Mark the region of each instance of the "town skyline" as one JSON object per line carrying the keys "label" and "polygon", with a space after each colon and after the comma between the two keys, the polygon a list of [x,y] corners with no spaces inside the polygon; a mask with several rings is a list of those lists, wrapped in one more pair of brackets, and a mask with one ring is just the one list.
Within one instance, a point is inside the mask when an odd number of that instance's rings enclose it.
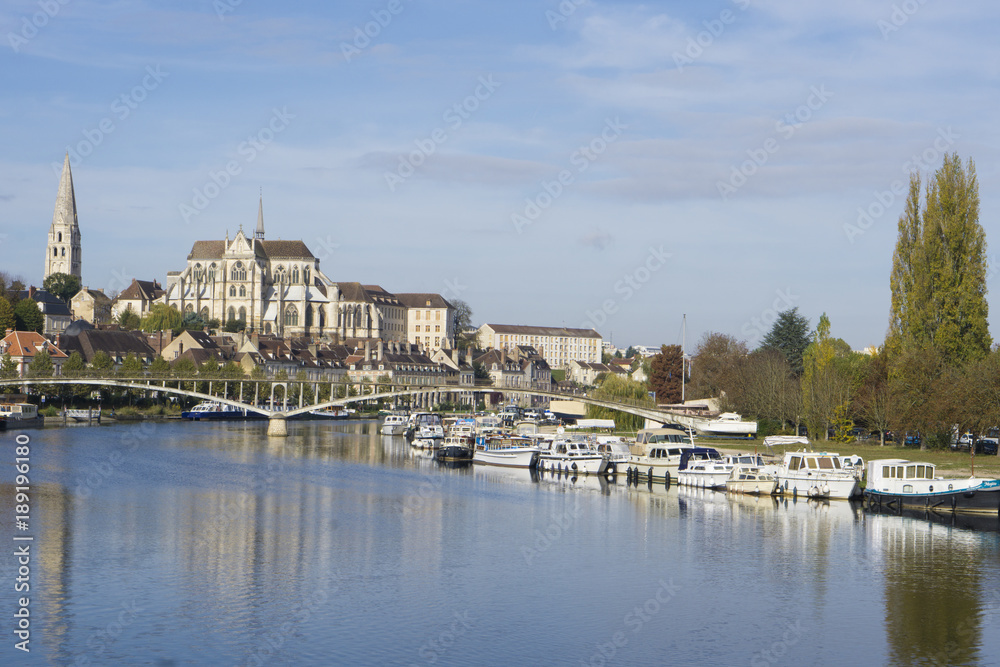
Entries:
{"label": "town skyline", "polygon": [[[332,280],[377,284],[393,291],[433,292],[471,304],[474,322],[593,328],[620,347],[680,343],[681,314],[686,313],[689,351],[705,331],[720,331],[757,345],[777,311],[797,306],[813,325],[826,311],[834,334],[858,350],[882,342],[889,321],[889,273],[904,188],[914,167],[927,177],[950,151],[977,162],[983,224],[989,241],[997,208],[996,133],[983,112],[996,98],[986,27],[998,9],[986,3],[949,7],[914,2],[803,8],[787,2],[679,3],[668,10],[630,3],[470,5],[377,2],[353,9],[308,5],[294,11],[227,2],[130,15],[123,8],[64,5],[41,26],[29,27],[40,5],[17,1],[2,10],[7,111],[0,171],[0,209],[8,223],[0,245],[5,269],[40,286],[42,257],[64,153],[71,156],[83,246],[83,284],[111,291],[127,288],[130,278],[166,282],[167,272],[181,270],[193,242],[253,230],[261,189],[270,237],[303,240]],[[987,287],[997,287],[996,260]]]}

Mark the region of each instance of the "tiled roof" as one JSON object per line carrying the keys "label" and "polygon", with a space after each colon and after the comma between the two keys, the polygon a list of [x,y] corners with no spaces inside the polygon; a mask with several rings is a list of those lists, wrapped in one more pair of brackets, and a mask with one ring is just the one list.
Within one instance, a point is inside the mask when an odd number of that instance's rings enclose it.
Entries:
{"label": "tiled roof", "polygon": [[71,351],[79,351],[86,361],[90,363],[98,352],[102,351],[113,357],[118,356],[124,357],[130,352],[135,353],[137,357],[152,357],[157,354],[148,343],[143,335],[132,332],[109,330],[92,329],[83,331],[77,336],[66,337],[65,348]]}
{"label": "tiled roof", "polygon": [[[313,259],[314,255],[309,250],[302,240],[256,240],[255,245],[255,255],[275,259]],[[206,241],[195,241],[187,258],[188,260],[207,259],[222,259],[226,249],[226,244],[224,240],[208,240]]]}
{"label": "tiled roof", "polygon": [[116,297],[115,301],[128,300],[143,300],[147,301],[156,299],[163,295],[164,291],[157,281],[142,281],[133,279],[131,284]]}
{"label": "tiled roof", "polygon": [[395,295],[399,302],[409,308],[453,308],[453,306],[439,294],[427,293],[406,293]]}
{"label": "tiled roof", "polygon": [[6,350],[14,357],[33,358],[38,351],[37,346],[43,345],[53,359],[65,359],[68,355],[63,351],[53,345],[45,338],[36,332],[14,331],[1,340],[7,346]]}
{"label": "tiled roof", "polygon": [[497,324],[485,324],[489,327],[496,333],[501,334],[509,334],[543,336],[566,337],[602,338],[597,331],[590,329],[579,329],[560,327],[547,327]]}

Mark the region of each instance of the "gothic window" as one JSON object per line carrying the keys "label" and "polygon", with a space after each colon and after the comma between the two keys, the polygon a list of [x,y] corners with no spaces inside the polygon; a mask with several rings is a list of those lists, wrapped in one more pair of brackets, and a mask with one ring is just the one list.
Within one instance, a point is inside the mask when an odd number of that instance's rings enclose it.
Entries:
{"label": "gothic window", "polygon": [[325,326],[325,315],[323,307],[318,307],[318,324],[321,329]]}
{"label": "gothic window", "polygon": [[193,274],[194,276],[194,281],[198,282],[202,281],[204,277],[204,270],[200,263],[195,265]]}
{"label": "gothic window", "polygon": [[216,274],[216,264],[212,263],[209,268],[207,274],[207,280],[214,283]]}
{"label": "gothic window", "polygon": [[270,334],[272,333],[271,323],[267,322],[264,327],[265,334],[271,335]]}
{"label": "gothic window", "polygon": [[65,248],[64,246],[61,250],[61,254],[64,258],[65,256]]}
{"label": "gothic window", "polygon": [[199,313],[200,318],[204,321],[207,322],[209,318],[209,310],[207,306],[201,309]]}
{"label": "gothic window", "polygon": [[241,297],[245,297],[246,295],[246,290],[245,286],[241,285],[239,289],[239,296]]}
{"label": "gothic window", "polygon": [[234,307],[230,306],[227,313],[227,322],[231,322],[236,319],[235,315],[235,311]]}
{"label": "gothic window", "polygon": [[310,270],[308,266],[303,268],[303,282],[307,285],[311,284],[310,283]]}
{"label": "gothic window", "polygon": [[299,281],[299,270],[298,266],[293,266],[291,270],[291,278],[290,282],[293,284],[297,284]]}
{"label": "gothic window", "polygon": [[53,255],[54,257],[58,257],[58,248],[53,248]]}
{"label": "gothic window", "polygon": [[242,306],[239,310],[238,319],[243,322],[246,322],[247,315],[246,308]]}
{"label": "gothic window", "polygon": [[283,284],[286,278],[285,275],[285,271],[284,267],[279,265],[276,269],[274,273],[274,282]]}
{"label": "gothic window", "polygon": [[229,296],[231,297],[235,297],[236,295],[236,289],[235,285],[231,285],[229,289]]}
{"label": "gothic window", "polygon": [[193,313],[194,311],[193,304],[189,303],[185,306],[185,313]]}
{"label": "gothic window", "polygon": [[306,307],[305,316],[305,326],[312,326],[313,320],[313,308],[311,305]]}
{"label": "gothic window", "polygon": [[298,326],[298,313],[297,308],[293,305],[289,305],[286,309],[284,315],[284,322],[285,326]]}
{"label": "gothic window", "polygon": [[61,232],[58,232],[57,235],[57,242],[61,242],[62,240],[62,236]]}
{"label": "gothic window", "polygon": [[236,262],[231,271],[231,279],[235,281],[241,281],[246,280],[247,273],[246,269],[241,262]]}

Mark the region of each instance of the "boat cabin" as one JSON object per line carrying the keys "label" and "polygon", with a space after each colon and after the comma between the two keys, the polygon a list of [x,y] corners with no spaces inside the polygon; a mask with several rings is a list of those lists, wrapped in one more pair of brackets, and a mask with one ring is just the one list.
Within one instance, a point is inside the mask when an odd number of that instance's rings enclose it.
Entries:
{"label": "boat cabin", "polygon": [[679,470],[684,470],[692,466],[696,463],[713,462],[722,462],[722,456],[715,448],[694,447],[683,451],[680,456]]}
{"label": "boat cabin", "polygon": [[844,471],[841,462],[841,458],[838,454],[810,452],[785,453],[785,459],[787,463],[787,470],[791,472],[800,470],[837,471]]}
{"label": "boat cabin", "polygon": [[0,416],[12,420],[30,420],[38,417],[37,406],[29,403],[0,403]]}

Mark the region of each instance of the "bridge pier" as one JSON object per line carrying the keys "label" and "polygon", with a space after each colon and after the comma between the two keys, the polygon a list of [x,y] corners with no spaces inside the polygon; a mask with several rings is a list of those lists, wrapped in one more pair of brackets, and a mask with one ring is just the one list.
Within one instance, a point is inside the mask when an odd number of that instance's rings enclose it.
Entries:
{"label": "bridge pier", "polygon": [[271,417],[268,422],[267,437],[288,437],[286,418],[284,417]]}

